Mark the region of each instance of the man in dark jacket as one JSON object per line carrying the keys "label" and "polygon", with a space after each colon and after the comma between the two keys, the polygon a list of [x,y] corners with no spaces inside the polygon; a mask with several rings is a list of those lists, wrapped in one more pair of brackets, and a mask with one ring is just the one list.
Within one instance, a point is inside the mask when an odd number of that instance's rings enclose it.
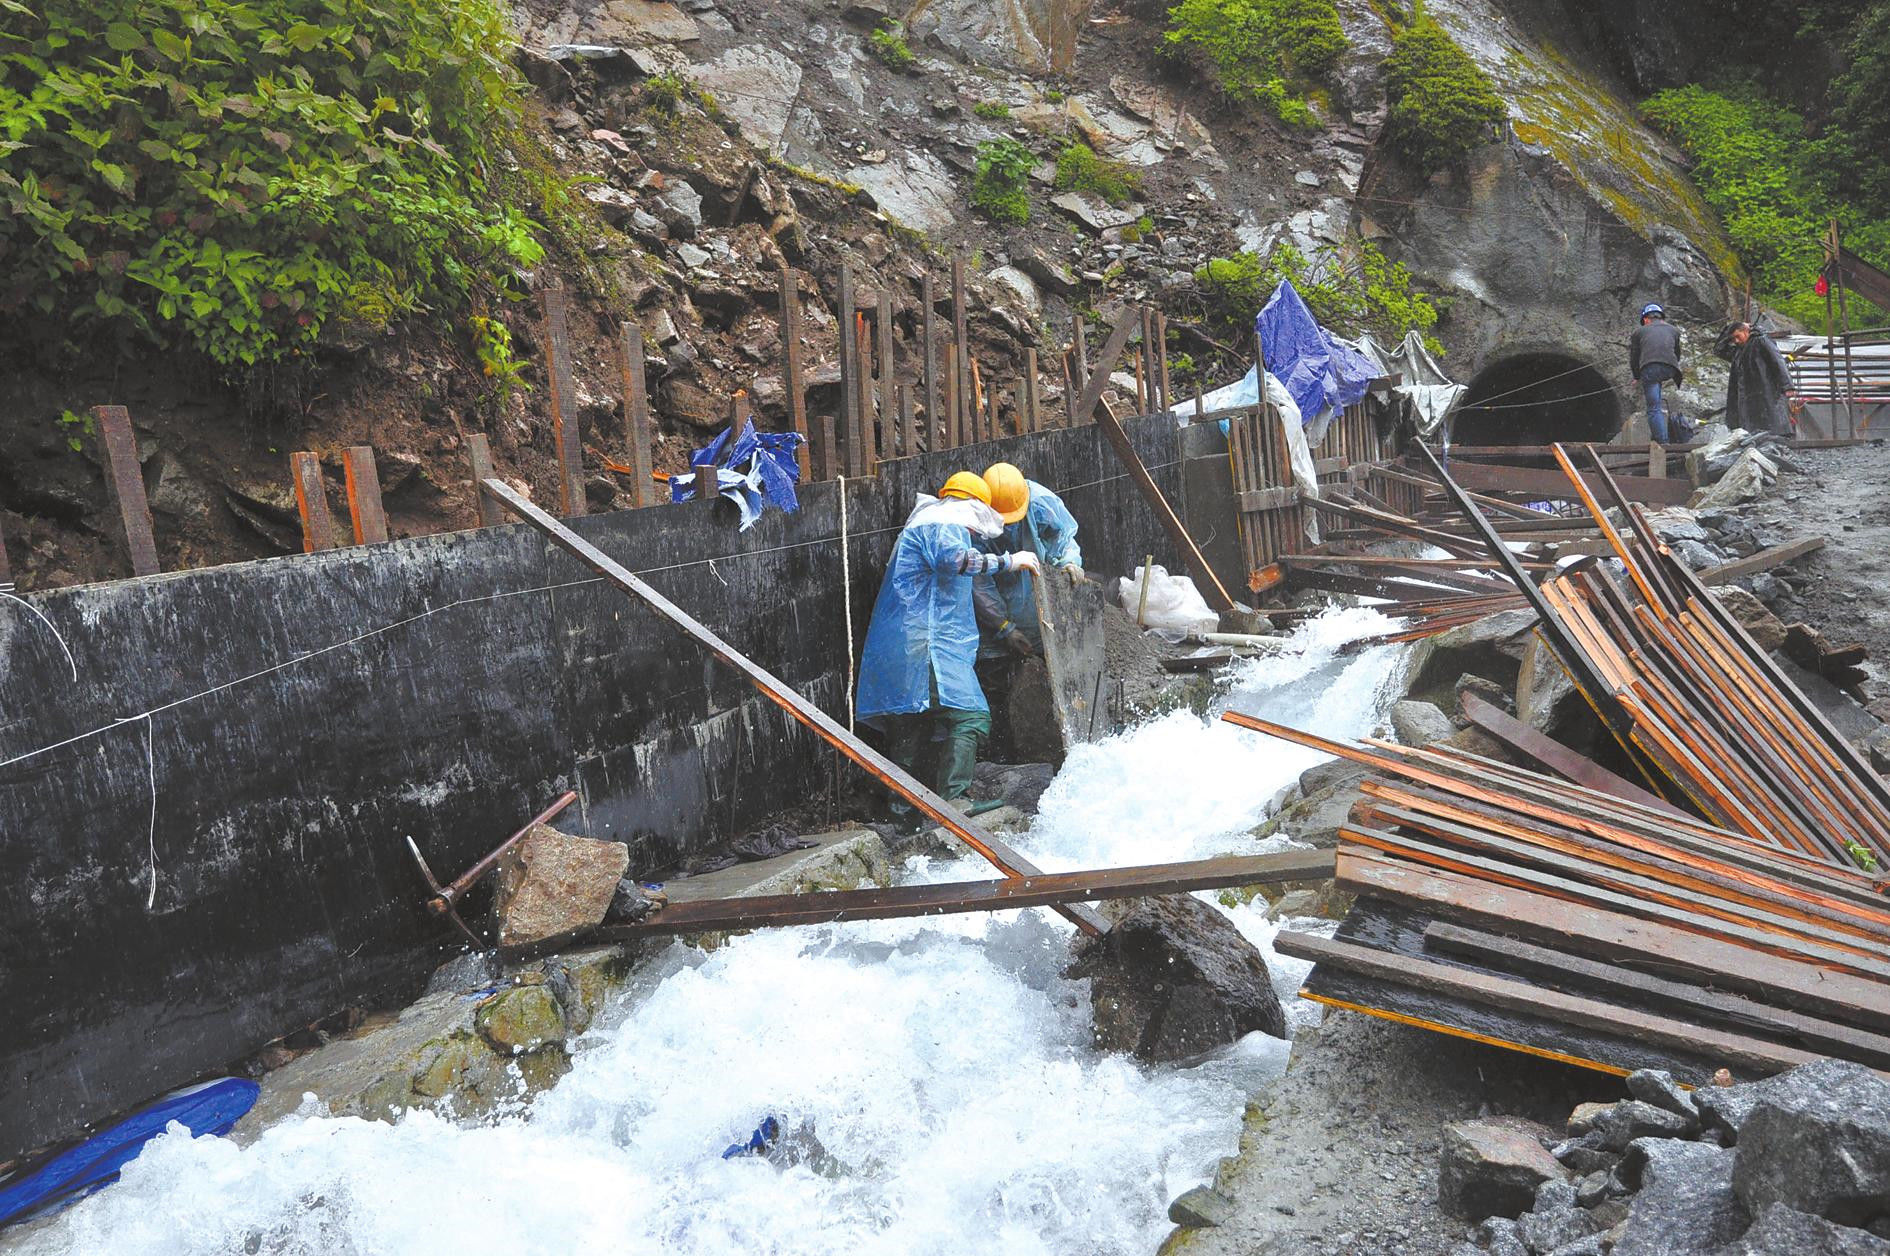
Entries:
{"label": "man in dark jacket", "polygon": [[1642,388],[1646,401],[1649,430],[1653,440],[1666,444],[1669,438],[1667,415],[1663,402],[1663,385],[1681,382],[1683,376],[1680,366],[1681,337],[1679,329],[1665,319],[1663,306],[1650,302],[1641,312],[1641,325],[1632,335],[1629,348],[1631,373]]}
{"label": "man in dark jacket", "polygon": [[1731,363],[1727,389],[1726,422],[1730,427],[1789,435],[1792,430],[1787,398],[1792,379],[1785,359],[1769,335],[1743,321],[1727,326],[1714,346],[1716,355]]}

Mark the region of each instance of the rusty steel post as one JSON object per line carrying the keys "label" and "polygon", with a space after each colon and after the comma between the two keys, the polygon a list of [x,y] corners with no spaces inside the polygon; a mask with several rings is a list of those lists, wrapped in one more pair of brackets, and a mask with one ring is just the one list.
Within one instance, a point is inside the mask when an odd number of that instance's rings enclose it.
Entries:
{"label": "rusty steel post", "polygon": [[155,546],[154,528],[137,451],[136,437],[126,408],[121,406],[95,406],[92,413],[105,455],[106,480],[120,516],[133,575],[141,576],[159,573],[160,566]]}
{"label": "rusty steel post", "polygon": [[304,552],[314,552],[338,547],[340,542],[326,495],[324,478],[319,457],[311,452],[295,452],[290,455],[291,472],[304,538]]}
{"label": "rusty steel post", "polygon": [[583,482],[580,424],[567,326],[567,296],[562,286],[544,289],[540,294],[545,327],[547,384],[556,458],[559,470],[559,512],[567,517],[584,515],[587,511]]}
{"label": "rusty steel post", "polygon": [[371,446],[349,446],[344,455],[345,486],[354,540],[356,545],[382,543],[389,540],[388,524],[383,506],[375,456]]}

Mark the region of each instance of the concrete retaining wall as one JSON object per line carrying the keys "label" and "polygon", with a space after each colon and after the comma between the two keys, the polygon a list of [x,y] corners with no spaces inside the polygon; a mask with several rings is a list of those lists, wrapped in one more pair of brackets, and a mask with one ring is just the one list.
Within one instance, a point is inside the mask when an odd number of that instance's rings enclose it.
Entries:
{"label": "concrete retaining wall", "polygon": [[[132,1106],[344,1006],[410,990],[441,955],[442,932],[419,908],[425,890],[405,849],[411,834],[442,879],[454,876],[567,787],[581,794],[563,826],[632,843],[632,869],[651,869],[827,788],[832,758],[782,713],[647,609],[600,583],[521,524],[502,527],[50,592],[30,599],[65,636],[79,671],[76,685],[49,631],[19,607],[0,604],[0,1004],[0,1159]],[[584,518],[573,526],[742,650],[837,716],[844,711],[847,663],[836,482],[808,486],[798,515],[772,513],[743,535],[727,503],[688,504]],[[916,491],[935,489],[950,471],[1007,457],[1066,495],[1090,569],[1118,575],[1150,552],[1179,569],[1168,543],[1095,427],[1046,433],[884,464],[878,478],[846,485],[856,641],[862,637],[885,559]],[[1179,440],[1173,424],[1145,420],[1130,433],[1164,489],[1180,500]],[[1196,497],[1192,515],[1232,528],[1231,502]],[[7,760],[74,737],[71,744],[9,764]]]}

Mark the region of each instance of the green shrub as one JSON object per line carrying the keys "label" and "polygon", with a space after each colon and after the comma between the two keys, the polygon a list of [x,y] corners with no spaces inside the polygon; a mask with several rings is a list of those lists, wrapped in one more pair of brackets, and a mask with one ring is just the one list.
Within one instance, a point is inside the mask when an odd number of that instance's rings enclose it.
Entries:
{"label": "green shrub", "polygon": [[[1642,112],[1653,125],[1681,145],[1693,161],[1693,179],[1720,218],[1729,241],[1767,304],[1813,326],[1822,326],[1825,304],[1812,290],[1823,261],[1821,241],[1832,216],[1844,226],[1848,248],[1880,264],[1890,264],[1890,220],[1845,196],[1827,144],[1810,140],[1803,117],[1747,86],[1730,86],[1722,91],[1691,84],[1659,93],[1644,103]],[[1875,322],[1875,310],[1853,307],[1853,316]]]}
{"label": "green shrub", "polygon": [[974,106],[972,111],[976,117],[988,120],[997,121],[1007,120],[1011,118],[1012,114],[1010,106],[1005,102],[994,100],[984,100]]}
{"label": "green shrub", "polygon": [[1081,141],[1070,143],[1059,152],[1056,165],[1055,186],[1059,191],[1076,191],[1100,197],[1112,205],[1119,206],[1126,204],[1140,188],[1140,175],[1121,162],[1100,156]]}
{"label": "green shrub", "polygon": [[63,345],[102,331],[140,335],[162,347],[194,347],[234,378],[254,367],[304,355],[329,324],[369,327],[410,310],[463,306],[473,292],[544,256],[531,225],[483,176],[516,126],[518,83],[508,63],[508,24],[491,0],[49,0],[31,6],[0,2],[0,317],[31,342]]}
{"label": "green shrub", "polygon": [[1428,334],[1440,314],[1435,298],[1412,289],[1410,272],[1404,264],[1391,262],[1375,244],[1360,239],[1343,247],[1324,246],[1309,259],[1291,243],[1278,243],[1268,257],[1246,250],[1232,257],[1212,259],[1194,272],[1208,321],[1238,344],[1246,344],[1252,335],[1253,320],[1281,281],[1290,280],[1320,324],[1349,335],[1368,330],[1387,342],[1400,341],[1408,331],[1420,331],[1432,352],[1442,354],[1442,346]]}
{"label": "green shrub", "polygon": [[1348,44],[1333,0],[1183,0],[1170,10],[1165,45],[1172,50],[1196,48],[1214,69],[1222,90],[1232,97],[1257,103],[1290,124],[1317,126],[1317,118],[1304,96],[1311,83],[1328,80]]}
{"label": "green shrub", "polygon": [[1030,149],[1015,140],[1005,138],[981,143],[977,150],[971,197],[972,205],[995,221],[1022,226],[1031,219],[1027,180],[1037,161]]}
{"label": "green shrub", "polygon": [[868,46],[873,55],[888,67],[901,72],[908,70],[916,64],[916,58],[898,27],[886,26],[873,31],[869,37]]}
{"label": "green shrub", "polygon": [[1061,104],[1067,99],[1066,94],[1062,89],[1050,88],[1043,91],[1042,98],[1045,103],[1056,104]]}
{"label": "green shrub", "polygon": [[1490,79],[1462,48],[1419,7],[1412,22],[1392,32],[1392,51],[1386,62],[1388,111],[1383,134],[1389,145],[1426,172],[1450,165],[1491,139],[1508,114]]}

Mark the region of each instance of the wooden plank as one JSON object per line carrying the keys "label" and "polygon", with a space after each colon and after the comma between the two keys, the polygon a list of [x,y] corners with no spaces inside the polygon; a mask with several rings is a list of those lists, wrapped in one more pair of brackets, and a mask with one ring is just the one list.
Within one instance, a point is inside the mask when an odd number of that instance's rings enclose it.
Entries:
{"label": "wooden plank", "polygon": [[960,393],[962,376],[959,366],[957,342],[948,342],[945,348],[945,396],[944,409],[940,417],[941,448],[955,448],[963,444],[959,418],[962,408]]}
{"label": "wooden plank", "polygon": [[[797,452],[800,480],[805,483],[811,481],[817,467],[823,479],[831,478],[830,442],[824,431],[810,433],[807,419],[798,286],[798,275],[783,264],[778,271],[779,299],[779,327],[782,340],[783,379],[791,430],[804,438]],[[638,505],[645,504],[639,495]]]}
{"label": "wooden plank", "polygon": [[1018,394],[1018,402],[1020,411],[1019,430],[1033,432],[1040,430],[1037,397],[1038,358],[1035,347],[1026,349],[1026,360],[1024,380]]}
{"label": "wooden plank", "polygon": [[1819,1058],[1816,1054],[1742,1035],[1537,987],[1528,983],[1440,963],[1396,955],[1358,945],[1296,932],[1280,932],[1273,941],[1280,953],[1421,990],[1468,998],[1486,1005],[1529,1014],[1674,1049],[1717,1057],[1733,1068],[1763,1074],[1776,1073]]}
{"label": "wooden plank", "polygon": [[[1041,871],[1020,854],[962,814],[958,808],[864,742],[787,684],[766,671],[648,585],[638,576],[496,478],[486,482],[486,488],[518,516],[621,591],[646,603],[722,662],[736,670],[783,709],[964,842],[1009,877],[1033,876]],[[1108,923],[1091,909],[1066,904],[1058,910],[1082,929],[1098,936],[1109,931]]]}
{"label": "wooden plank", "polygon": [[1102,695],[1105,687],[1106,660],[1104,610],[1108,600],[1104,585],[1061,570],[1047,570],[1032,583],[1050,699],[1065,752],[1079,744],[1094,741],[1115,731]]}
{"label": "wooden plank", "polygon": [[1465,691],[1460,698],[1460,706],[1465,719],[1527,757],[1583,786],[1652,808],[1690,819],[1686,814],[1663,798],[1566,747],[1471,692]]}
{"label": "wooden plank", "polygon": [[952,257],[952,323],[954,340],[959,349],[958,408],[953,414],[954,446],[969,443],[974,439],[971,412],[975,396],[969,387],[970,377],[968,365],[974,356],[968,334],[966,307],[966,287],[965,256],[962,246]]}
{"label": "wooden plank", "polygon": [[1876,1031],[1890,1030],[1890,1003],[1882,983],[1649,920],[1489,882],[1440,869],[1425,868],[1350,849],[1339,850],[1336,877],[1345,889],[1423,906],[1445,917],[1578,950],[1592,957],[1668,974],[1684,974],[1703,982]]}
{"label": "wooden plank", "polygon": [[154,526],[137,451],[136,437],[126,407],[103,405],[93,407],[92,414],[103,450],[108,491],[118,511],[132,571],[137,576],[157,574],[160,570],[154,535]]}
{"label": "wooden plank", "polygon": [[877,393],[878,425],[876,443],[880,459],[898,456],[893,452],[898,416],[896,393],[896,359],[893,304],[889,289],[881,292],[877,308],[875,338],[877,353]]}
{"label": "wooden plank", "polygon": [[479,527],[495,526],[504,522],[504,511],[484,490],[484,482],[496,476],[489,446],[489,439],[485,433],[473,433],[468,435],[468,450],[475,508]]}
{"label": "wooden plank", "polygon": [[[638,323],[626,320],[619,326],[619,347],[626,446],[631,472],[631,498],[633,507],[641,508],[657,504],[659,500],[653,474],[652,449],[652,430],[648,405],[644,333]],[[788,392],[791,408],[798,400],[801,426],[795,430],[804,430],[804,399],[792,380]],[[797,371],[799,339],[795,337],[789,358],[791,367]],[[492,507],[495,523],[501,516],[497,508]],[[789,289],[784,299],[791,303],[794,294]],[[486,504],[482,500],[482,522]],[[475,480],[486,478],[475,473]]]}
{"label": "wooden plank", "polygon": [[347,447],[344,456],[345,487],[355,545],[385,543],[390,538],[383,504],[374,451],[370,445]]}
{"label": "wooden plank", "polygon": [[[1231,609],[1234,602],[1161,492],[1124,431],[1114,417],[1104,412],[1098,420],[1105,436],[1179,552],[1183,555],[1202,595],[1212,609],[1223,611]],[[1132,308],[1124,311],[1099,357],[1095,374],[1086,388],[1075,412],[1079,423],[1094,415],[1110,369],[1135,329],[1137,313]]]}
{"label": "wooden plank", "polygon": [[1725,584],[1748,575],[1772,569],[1823,548],[1826,542],[1824,537],[1807,537],[1785,544],[1765,549],[1747,557],[1703,569],[1698,574],[1701,583],[1710,587]]}
{"label": "wooden plank", "polygon": [[1578,955],[1444,922],[1434,922],[1425,929],[1426,944],[1441,952],[1463,956],[1516,975],[1557,984],[1577,982],[1591,990],[1679,1010],[1700,1018],[1738,1026],[1763,1035],[1796,1039],[1796,1045],[1883,1068],[1890,1064],[1890,1037],[1698,986],[1638,972]]}
{"label": "wooden plank", "polygon": [[865,465],[862,417],[860,412],[861,386],[858,378],[859,358],[857,339],[857,319],[854,307],[855,298],[850,264],[843,261],[840,266],[835,314],[838,325],[841,409],[839,423],[841,438],[845,445],[845,473],[856,477],[863,474]]}
{"label": "wooden plank", "polygon": [[324,477],[319,457],[311,452],[295,452],[290,455],[291,475],[304,536],[304,552],[314,552],[339,547],[341,543],[326,496]]}
{"label": "wooden plank", "polygon": [[[1453,459],[1451,475],[1461,487],[1487,491],[1505,491],[1539,495],[1544,498],[1569,499],[1572,495],[1570,480],[1559,471]],[[1629,500],[1659,505],[1682,505],[1693,493],[1693,486],[1686,480],[1639,477],[1616,477],[1616,483]],[[1584,475],[1593,492],[1602,488],[1598,477]]]}
{"label": "wooden plank", "polygon": [[541,303],[545,327],[547,392],[553,431],[554,451],[559,473],[559,511],[565,517],[583,516],[588,509],[583,482],[580,418],[573,372],[574,363],[568,335],[566,292],[561,285],[541,291]]}
{"label": "wooden plank", "polygon": [[906,458],[918,453],[917,436],[912,389],[910,385],[902,383],[897,388],[900,437],[900,454]]}
{"label": "wooden plank", "polygon": [[1277,486],[1268,488],[1243,491],[1238,494],[1238,507],[1241,512],[1271,511],[1298,505],[1301,499],[1298,488],[1290,486]]}
{"label": "wooden plank", "polygon": [[1008,879],[674,902],[632,925],[605,925],[584,936],[601,941],[665,935],[999,910],[1180,893],[1228,887],[1324,879],[1331,874],[1333,858],[1330,851],[1298,851],[1260,856],[1229,856],[1183,863],[1048,874],[1040,873]]}

